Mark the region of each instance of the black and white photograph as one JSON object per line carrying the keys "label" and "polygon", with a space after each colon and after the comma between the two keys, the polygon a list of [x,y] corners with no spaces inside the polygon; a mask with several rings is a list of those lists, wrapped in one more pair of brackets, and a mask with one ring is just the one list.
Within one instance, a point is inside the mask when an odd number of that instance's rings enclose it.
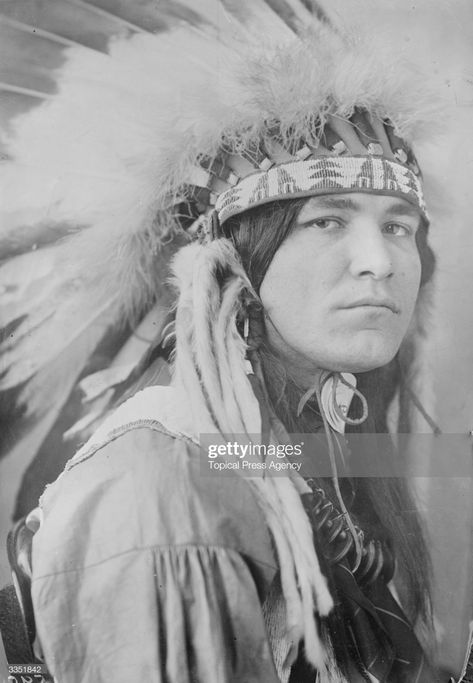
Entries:
{"label": "black and white photograph", "polygon": [[469,0],[0,0],[0,683],[473,683],[473,2]]}

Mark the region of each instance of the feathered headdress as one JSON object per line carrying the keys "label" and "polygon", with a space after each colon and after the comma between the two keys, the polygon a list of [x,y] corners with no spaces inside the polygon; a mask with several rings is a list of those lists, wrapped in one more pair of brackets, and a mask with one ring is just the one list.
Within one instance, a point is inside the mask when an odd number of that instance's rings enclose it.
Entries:
{"label": "feathered headdress", "polygon": [[[256,187],[257,173],[269,165],[305,159],[323,142],[335,150],[340,137],[322,141],[325,123],[349,118],[358,110],[368,110],[377,120],[390,122],[389,131],[403,139],[390,145],[407,167],[407,151],[401,147],[421,138],[435,114],[425,80],[371,35],[337,33],[310,2],[221,2],[177,2],[128,8],[121,3],[51,1],[4,4],[1,31],[4,54],[1,83],[4,118],[1,139],[2,232],[0,281],[3,293],[0,312],[3,329],[1,390],[18,394],[18,404],[26,407],[23,418],[33,418],[34,447],[23,433],[18,448],[36,450],[54,424],[72,390],[104,339],[118,339],[106,352],[116,354],[109,370],[83,382],[91,415],[98,417],[106,408],[114,387],[125,383],[162,330],[171,298],[166,282],[170,257],[190,236],[184,232],[226,190],[220,201],[220,217],[245,208],[261,188]],[[298,181],[290,163],[285,179],[289,193]],[[129,324],[134,332],[120,349],[120,334]],[[406,192],[418,193],[415,177],[397,178],[413,185]],[[244,187],[239,179],[251,175]]]}
{"label": "feathered headdress", "polygon": [[[6,446],[33,456],[58,420],[80,379],[88,413],[72,431],[87,435],[108,410],[119,388],[136,386],[151,355],[157,356],[174,294],[168,283],[170,261],[177,250],[196,237],[218,237],[226,219],[254,206],[285,197],[308,196],[333,190],[395,193],[413,202],[426,217],[420,175],[411,147],[429,132],[437,113],[425,78],[372,34],[335,29],[316,3],[305,0],[213,0],[128,4],[103,0],[3,3],[0,35],[5,56],[1,79],[4,119],[1,135],[0,183],[3,190],[0,281],[0,317],[3,330],[0,390],[24,409],[22,424],[29,420],[29,429],[10,434]],[[201,391],[199,420],[212,421],[222,432],[254,432],[254,419],[244,407],[250,388],[244,370],[244,344],[236,327],[240,293],[249,285],[245,274],[221,240],[185,248],[175,263],[180,292],[178,307],[177,374],[192,393]],[[305,634],[314,632],[312,604],[324,614],[332,603],[322,580],[319,584],[304,571],[314,559],[303,546],[289,542],[293,558],[299,552],[297,584],[286,576],[285,595],[302,592],[303,601],[288,600],[306,613],[289,615]],[[295,517],[278,522],[280,488],[291,484],[279,481],[268,491],[260,493],[273,533],[282,532],[278,548],[284,555]],[[235,276],[224,293],[214,291],[215,276],[224,263]],[[315,649],[307,654],[321,668],[321,654]],[[114,356],[106,369],[99,355]],[[303,540],[311,539],[308,524]]]}

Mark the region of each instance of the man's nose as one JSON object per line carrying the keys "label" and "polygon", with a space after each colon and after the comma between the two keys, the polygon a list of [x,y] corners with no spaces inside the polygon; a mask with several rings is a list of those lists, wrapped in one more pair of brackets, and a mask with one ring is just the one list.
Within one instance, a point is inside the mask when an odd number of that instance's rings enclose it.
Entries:
{"label": "man's nose", "polygon": [[393,273],[393,263],[391,251],[391,246],[382,229],[375,221],[367,221],[365,220],[356,225],[352,231],[349,242],[350,260],[350,272],[355,277],[369,277],[376,280],[382,280],[390,277]]}

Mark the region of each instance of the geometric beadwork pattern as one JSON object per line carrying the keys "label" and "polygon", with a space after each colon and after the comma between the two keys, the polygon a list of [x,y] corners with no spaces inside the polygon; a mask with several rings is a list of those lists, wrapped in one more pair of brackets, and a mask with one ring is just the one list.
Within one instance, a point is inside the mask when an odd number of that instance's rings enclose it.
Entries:
{"label": "geometric beadwork pattern", "polygon": [[298,160],[274,166],[265,171],[257,171],[244,178],[236,185],[223,192],[219,195],[215,205],[220,224],[224,223],[227,219],[248,209],[279,199],[326,194],[344,191],[357,191],[380,194],[399,195],[416,206],[428,221],[428,217],[420,181],[416,175],[406,166],[381,156],[361,155],[359,156],[326,156],[302,161]]}

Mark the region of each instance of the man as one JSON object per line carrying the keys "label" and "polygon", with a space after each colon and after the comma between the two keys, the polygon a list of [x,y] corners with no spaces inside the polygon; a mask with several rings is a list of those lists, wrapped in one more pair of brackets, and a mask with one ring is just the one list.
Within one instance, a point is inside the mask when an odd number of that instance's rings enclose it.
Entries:
{"label": "man", "polygon": [[[58,215],[68,222],[79,206],[91,228],[69,243],[79,265],[67,259],[67,277],[81,280],[76,307],[115,321],[128,303],[159,297],[151,254],[183,227],[200,241],[179,251],[173,265],[177,289],[173,387],[149,387],[119,408],[72,460],[26,523],[33,529],[32,595],[38,652],[59,681],[128,680],[132,675],[158,681],[353,681],[434,681],[435,675],[414,632],[415,622],[429,624],[428,560],[417,515],[401,515],[413,507],[405,483],[396,479],[339,480],[337,448],[343,449],[344,426],[383,430],[387,405],[400,379],[378,385],[378,377],[393,377],[398,350],[408,330],[420,289],[432,275],[433,257],[426,241],[428,222],[420,172],[408,141],[433,115],[420,81],[400,62],[391,81],[373,76],[372,44],[360,46],[327,30],[304,30],[312,19],[305,5],[296,3],[295,18],[263,5],[216,29],[191,16],[161,36],[137,33],[111,41],[100,79],[113,78],[112,94],[126,87],[149,103],[127,129],[131,111],[92,83],[84,113],[86,123],[117,151],[86,205],[77,202],[75,185],[58,201]],[[291,433],[325,434],[329,475],[269,477],[202,477],[199,448],[207,434],[220,446],[242,434],[264,445],[292,445]],[[77,77],[90,67],[88,50],[68,50],[59,95],[24,126],[34,129],[45,113],[65,126],[55,131],[55,150],[71,133],[65,112],[77,96]],[[103,103],[120,122],[116,130],[103,130]],[[266,23],[274,43],[261,41],[255,26]],[[180,67],[163,72],[163,57]],[[140,132],[121,146],[124,131]],[[229,466],[233,457],[223,451],[219,462]],[[362,409],[348,409],[355,394]],[[340,384],[348,390],[342,411]],[[74,149],[74,159],[83,153],[83,144]]]}

